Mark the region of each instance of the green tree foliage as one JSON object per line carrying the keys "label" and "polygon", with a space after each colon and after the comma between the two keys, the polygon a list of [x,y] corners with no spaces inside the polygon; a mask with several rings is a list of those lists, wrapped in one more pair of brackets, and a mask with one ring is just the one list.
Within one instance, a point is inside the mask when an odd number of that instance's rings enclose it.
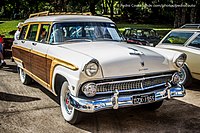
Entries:
{"label": "green tree foliage", "polygon": [[[127,21],[135,23],[170,23],[177,27],[185,23],[197,23],[200,18],[199,14],[200,12],[200,4],[199,0],[183,0],[179,1],[175,0],[151,0],[153,1],[147,0],[0,0],[0,18],[13,19],[23,19],[28,18],[29,14],[42,11],[59,12],[90,12],[93,14],[101,15],[105,15],[110,17],[114,19]],[[190,5],[195,5],[191,8]],[[175,6],[177,5],[184,5],[182,6]]]}

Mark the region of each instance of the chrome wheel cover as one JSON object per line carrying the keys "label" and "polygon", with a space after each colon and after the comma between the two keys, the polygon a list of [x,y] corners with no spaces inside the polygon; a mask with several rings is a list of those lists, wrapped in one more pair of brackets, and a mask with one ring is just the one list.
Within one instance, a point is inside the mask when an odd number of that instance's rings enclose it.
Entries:
{"label": "chrome wheel cover", "polygon": [[184,68],[181,68],[180,73],[179,71],[180,81],[179,83],[181,84],[185,83],[186,79],[186,72]]}

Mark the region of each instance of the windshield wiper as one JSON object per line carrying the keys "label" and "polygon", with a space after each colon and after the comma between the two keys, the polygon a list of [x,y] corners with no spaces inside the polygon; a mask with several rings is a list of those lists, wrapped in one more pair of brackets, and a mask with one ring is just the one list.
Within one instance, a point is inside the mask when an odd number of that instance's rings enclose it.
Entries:
{"label": "windshield wiper", "polygon": [[83,42],[81,41],[86,42],[92,42],[92,40],[90,39],[71,39],[69,40],[64,41],[67,42]]}

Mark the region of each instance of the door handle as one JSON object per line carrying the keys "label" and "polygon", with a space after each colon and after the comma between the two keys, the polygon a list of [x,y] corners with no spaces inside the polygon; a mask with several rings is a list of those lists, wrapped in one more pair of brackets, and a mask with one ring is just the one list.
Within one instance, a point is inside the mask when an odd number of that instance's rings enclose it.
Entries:
{"label": "door handle", "polygon": [[38,44],[36,43],[32,43],[33,46],[34,44],[34,46]]}
{"label": "door handle", "polygon": [[25,43],[24,39],[23,41],[22,39],[21,43]]}

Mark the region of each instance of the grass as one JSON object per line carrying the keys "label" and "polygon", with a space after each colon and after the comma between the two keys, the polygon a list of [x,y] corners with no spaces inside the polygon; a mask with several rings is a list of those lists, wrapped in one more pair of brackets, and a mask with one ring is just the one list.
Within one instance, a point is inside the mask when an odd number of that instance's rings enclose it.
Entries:
{"label": "grass", "polygon": [[17,27],[15,26],[17,26],[19,22],[23,22],[19,20],[14,20],[12,21],[0,21],[0,33],[1,35],[5,35],[5,38],[11,38],[14,36],[12,35],[11,35],[8,33],[14,30],[17,30]]}
{"label": "grass", "polygon": [[[137,28],[151,28],[155,29],[158,33],[159,35],[163,36],[167,33],[172,29],[172,26],[168,25],[160,25],[144,24],[138,24],[122,23],[117,23],[117,26],[122,33],[125,29],[126,28],[130,27]],[[6,35],[4,36],[7,38],[11,38],[14,36],[8,33],[14,30],[18,30],[17,29],[16,27],[19,22],[24,22],[21,20],[14,20],[12,21],[0,21],[0,34]]]}

